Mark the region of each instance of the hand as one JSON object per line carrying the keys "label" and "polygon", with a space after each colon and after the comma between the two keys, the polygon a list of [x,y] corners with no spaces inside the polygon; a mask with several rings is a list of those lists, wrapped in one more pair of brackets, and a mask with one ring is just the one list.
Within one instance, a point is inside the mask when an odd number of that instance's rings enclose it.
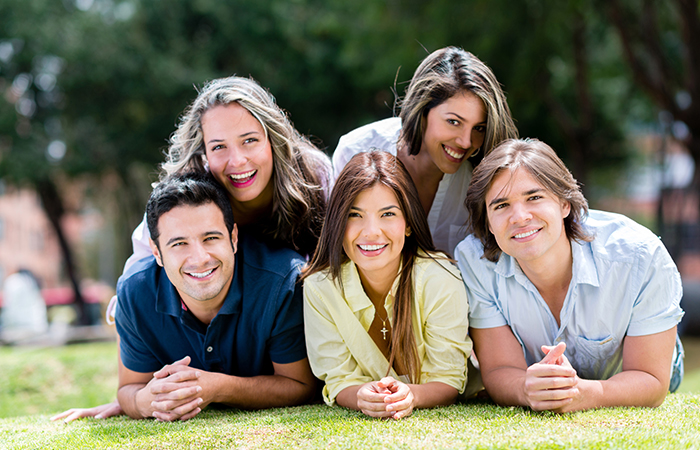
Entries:
{"label": "hand", "polygon": [[369,416],[379,418],[387,418],[392,416],[393,412],[387,411],[387,405],[384,399],[392,393],[392,392],[377,381],[363,384],[357,392],[357,406],[363,413]]}
{"label": "hand", "polygon": [[386,377],[376,383],[381,387],[390,391],[392,393],[384,398],[384,400],[387,404],[386,411],[393,413],[392,417],[397,420],[409,416],[412,412],[415,405],[415,398],[413,393],[408,385],[392,378],[393,377]]}
{"label": "hand", "polygon": [[201,375],[201,371],[188,367],[192,359],[188,356],[170,365],[167,365],[153,374],[153,378],[144,389],[151,397],[150,406],[152,410],[152,416],[161,421],[187,420],[195,416],[200,412],[203,401],[200,395],[202,388],[198,382]]}
{"label": "hand", "polygon": [[75,408],[65,411],[50,418],[51,421],[55,421],[61,419],[66,423],[70,422],[76,419],[88,417],[93,417],[96,419],[103,419],[123,414],[124,412],[116,399],[114,402],[91,408]]}
{"label": "hand", "polygon": [[553,347],[541,346],[545,355],[543,359],[527,368],[524,387],[526,400],[533,410],[561,410],[572,403],[579,395],[578,378],[575,371],[564,354],[567,345],[563,342]]}

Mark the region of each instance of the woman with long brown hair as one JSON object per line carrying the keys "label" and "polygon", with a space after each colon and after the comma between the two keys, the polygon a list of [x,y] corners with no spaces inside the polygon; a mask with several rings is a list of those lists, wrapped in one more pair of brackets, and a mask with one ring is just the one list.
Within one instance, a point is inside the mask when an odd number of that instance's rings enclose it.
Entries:
{"label": "woman with long brown hair", "polygon": [[315,375],[325,382],[323,393],[325,402],[359,410],[370,416],[398,419],[410,415],[413,409],[450,404],[464,391],[467,377],[467,360],[473,346],[467,334],[468,327],[466,290],[457,270],[443,254],[436,253],[426,218],[413,182],[400,160],[386,152],[374,151],[355,155],[341,172],[332,191],[326,218],[315,254],[304,275],[304,312],[308,357]]}

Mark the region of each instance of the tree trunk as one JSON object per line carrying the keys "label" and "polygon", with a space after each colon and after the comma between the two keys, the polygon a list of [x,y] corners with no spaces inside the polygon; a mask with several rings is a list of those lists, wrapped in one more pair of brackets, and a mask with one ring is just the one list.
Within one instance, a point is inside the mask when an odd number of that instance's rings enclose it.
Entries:
{"label": "tree trunk", "polygon": [[65,211],[61,197],[55,184],[50,178],[45,178],[35,182],[35,187],[50,223],[56,233],[65,264],[66,272],[74,292],[74,302],[76,306],[78,315],[78,323],[81,325],[90,325],[90,320],[87,314],[85,302],[80,290],[78,274],[74,263],[72,251],[63,231],[61,220],[64,215]]}

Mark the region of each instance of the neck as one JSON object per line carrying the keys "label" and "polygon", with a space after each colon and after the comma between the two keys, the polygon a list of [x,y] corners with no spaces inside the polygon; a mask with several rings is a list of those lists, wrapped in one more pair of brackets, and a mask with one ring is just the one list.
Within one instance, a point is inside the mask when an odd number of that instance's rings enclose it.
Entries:
{"label": "neck", "polygon": [[231,205],[236,223],[240,225],[246,225],[258,222],[270,216],[272,212],[273,194],[272,180],[263,191],[255,198],[249,201],[241,202],[229,196],[229,200]]}
{"label": "neck", "polygon": [[434,164],[427,151],[421,151],[416,155],[409,155],[407,146],[401,143],[397,150],[397,157],[405,166],[418,190],[420,200],[426,215],[428,215],[444,173]]}
{"label": "neck", "polygon": [[384,270],[365,273],[361,270],[358,270],[363,288],[369,298],[376,307],[380,306],[383,307],[387,296],[398,274],[398,266],[396,267],[388,268]]}
{"label": "neck", "polygon": [[536,261],[518,261],[524,273],[537,289],[545,302],[549,307],[558,324],[560,324],[560,314],[572,277],[572,267],[573,261],[571,244],[563,232],[564,239],[559,241],[556,246]]}
{"label": "neck", "polygon": [[196,300],[185,294],[178,292],[182,301],[190,312],[201,322],[208,326],[221,309],[221,308],[229,291],[231,280],[228,281],[228,282],[219,294],[214,298],[204,301]]}

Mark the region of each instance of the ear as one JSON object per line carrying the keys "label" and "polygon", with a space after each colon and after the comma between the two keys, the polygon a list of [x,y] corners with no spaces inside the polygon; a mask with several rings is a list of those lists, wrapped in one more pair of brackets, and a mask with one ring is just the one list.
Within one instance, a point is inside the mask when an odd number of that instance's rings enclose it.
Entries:
{"label": "ear", "polygon": [[158,265],[162,267],[163,267],[162,259],[159,250],[157,246],[153,240],[149,238],[149,246],[151,247],[152,253],[155,258]]}
{"label": "ear", "polygon": [[564,218],[568,217],[571,211],[571,205],[569,201],[567,200],[562,200],[561,208],[562,212],[562,218]]}
{"label": "ear", "polygon": [[231,241],[234,254],[237,252],[238,234],[237,224],[234,223],[231,234]]}
{"label": "ear", "polygon": [[408,226],[406,227],[405,236],[408,237],[412,234],[412,230],[411,230],[410,226]]}

